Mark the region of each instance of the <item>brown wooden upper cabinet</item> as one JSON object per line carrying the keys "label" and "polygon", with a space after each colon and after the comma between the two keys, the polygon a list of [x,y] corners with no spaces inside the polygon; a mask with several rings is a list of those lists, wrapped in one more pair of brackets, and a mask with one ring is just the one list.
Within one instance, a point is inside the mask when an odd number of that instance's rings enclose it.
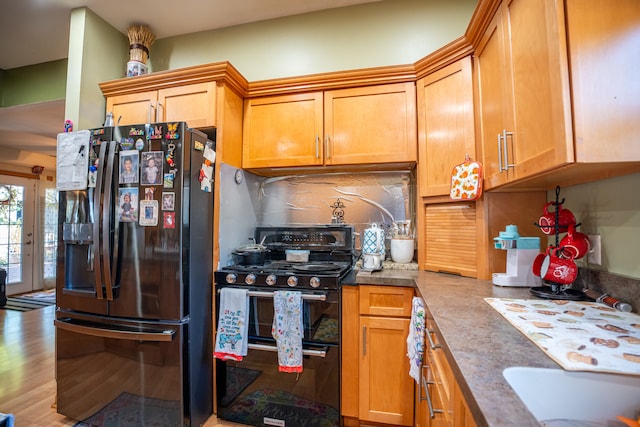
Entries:
{"label": "brown wooden upper cabinet", "polygon": [[556,1],[540,1],[514,0],[503,2],[495,15],[476,52],[478,103],[477,107],[483,152],[483,164],[486,188],[490,188],[573,161],[573,144],[571,136],[571,113],[569,80],[565,38],[562,20],[563,12]]}
{"label": "brown wooden upper cabinet", "polygon": [[417,82],[418,139],[419,162],[418,163],[419,189],[421,197],[442,196],[449,195],[452,169],[455,165],[464,161],[466,156],[476,159],[473,104],[472,68],[470,57],[466,57],[426,76]]}
{"label": "brown wooden upper cabinet", "polygon": [[212,81],[163,89],[132,93],[107,97],[105,110],[113,112],[115,118],[122,117],[120,124],[125,125],[145,123],[183,121],[187,122],[190,127],[198,128],[215,126],[216,120],[216,82]]}
{"label": "brown wooden upper cabinet", "polygon": [[245,101],[243,145],[243,167],[250,169],[285,167],[371,164],[376,163],[413,163],[417,162],[416,101],[415,84],[411,82],[298,94],[249,99]]}
{"label": "brown wooden upper cabinet", "polygon": [[[640,131],[639,82],[640,65],[635,54],[640,48],[640,39],[635,35],[640,18],[640,9],[636,0],[581,0],[553,1],[503,0],[477,47],[475,68],[477,127],[483,154],[485,188],[490,189],[568,165],[589,166],[593,172],[604,171],[623,162],[640,162]],[[604,167],[594,168],[594,163]]]}

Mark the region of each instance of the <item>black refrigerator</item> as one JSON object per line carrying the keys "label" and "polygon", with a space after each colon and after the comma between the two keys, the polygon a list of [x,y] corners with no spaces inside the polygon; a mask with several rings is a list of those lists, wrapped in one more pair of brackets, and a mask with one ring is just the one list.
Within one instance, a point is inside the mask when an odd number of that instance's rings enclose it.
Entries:
{"label": "black refrigerator", "polygon": [[57,256],[56,311],[56,350],[57,412],[90,425],[106,425],[109,419],[127,419],[130,425],[201,426],[213,412],[212,355],[213,170],[215,162],[215,130],[206,134],[179,122],[101,128],[58,135],[59,235]]}

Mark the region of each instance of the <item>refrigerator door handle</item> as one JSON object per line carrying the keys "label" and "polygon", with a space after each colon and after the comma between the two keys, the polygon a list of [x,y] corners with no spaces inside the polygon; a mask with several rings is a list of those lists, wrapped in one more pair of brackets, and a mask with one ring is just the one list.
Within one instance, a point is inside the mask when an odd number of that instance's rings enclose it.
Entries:
{"label": "refrigerator door handle", "polygon": [[104,285],[107,300],[113,300],[113,292],[111,268],[110,226],[111,215],[112,189],[112,182],[114,170],[115,151],[117,143],[113,141],[109,143],[109,149],[105,172],[105,179],[102,209],[102,246],[103,268]]}
{"label": "refrigerator door handle", "polygon": [[101,266],[99,261],[100,241],[100,229],[99,212],[96,210],[100,209],[102,193],[102,184],[104,176],[104,167],[106,155],[107,142],[101,142],[98,158],[98,168],[96,180],[96,184],[93,195],[93,206],[94,212],[92,212],[93,220],[93,253],[97,253],[98,257],[96,261],[95,255],[92,254],[95,277],[95,287],[96,297],[99,299],[103,299],[103,282]]}
{"label": "refrigerator door handle", "polygon": [[54,327],[74,333],[112,339],[153,342],[172,342],[176,334],[174,330],[158,330],[157,332],[125,330],[99,327],[94,324],[90,326],[81,322],[68,318],[64,319],[54,319]]}

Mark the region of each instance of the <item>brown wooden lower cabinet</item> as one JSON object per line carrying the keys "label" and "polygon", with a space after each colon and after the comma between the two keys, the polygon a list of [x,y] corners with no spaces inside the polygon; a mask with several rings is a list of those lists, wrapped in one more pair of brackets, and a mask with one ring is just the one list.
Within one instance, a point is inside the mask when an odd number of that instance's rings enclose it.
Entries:
{"label": "brown wooden lower cabinet", "polygon": [[412,298],[414,294],[414,288],[390,286],[361,285],[357,287],[343,287],[342,320],[342,412],[346,426],[355,426],[368,423],[380,423],[399,426],[412,426],[414,421],[413,379],[409,375],[409,362],[406,356],[406,340],[409,330]]}
{"label": "brown wooden lower cabinet", "polygon": [[416,427],[476,427],[475,421],[463,396],[440,344],[431,319],[427,318],[426,332],[428,336],[425,345],[425,355],[424,362],[421,372],[421,384],[416,386],[416,418],[415,423]]}

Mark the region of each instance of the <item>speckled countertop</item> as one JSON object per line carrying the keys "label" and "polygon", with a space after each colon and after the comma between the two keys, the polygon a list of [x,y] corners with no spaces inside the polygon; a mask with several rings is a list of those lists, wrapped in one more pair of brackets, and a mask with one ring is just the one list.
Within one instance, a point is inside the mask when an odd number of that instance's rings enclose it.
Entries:
{"label": "speckled countertop", "polygon": [[418,271],[384,269],[375,273],[359,272],[350,276],[345,283],[402,286],[416,287],[426,303],[427,309],[433,317],[447,358],[478,426],[515,426],[524,427],[540,425],[504,379],[502,372],[508,366],[526,366],[561,369],[557,364],[483,300],[488,297],[505,298],[533,298],[527,288],[509,288],[494,286],[491,282],[451,275]]}

